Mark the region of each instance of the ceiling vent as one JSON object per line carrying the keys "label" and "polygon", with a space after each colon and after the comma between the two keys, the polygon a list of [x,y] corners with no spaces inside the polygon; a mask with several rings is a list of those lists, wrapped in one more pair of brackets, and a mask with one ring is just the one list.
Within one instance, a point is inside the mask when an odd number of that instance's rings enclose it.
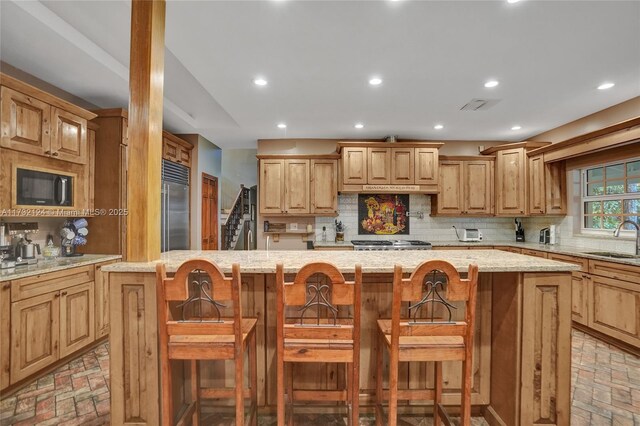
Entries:
{"label": "ceiling vent", "polygon": [[462,111],[481,111],[488,110],[500,101],[495,99],[473,99],[461,108]]}

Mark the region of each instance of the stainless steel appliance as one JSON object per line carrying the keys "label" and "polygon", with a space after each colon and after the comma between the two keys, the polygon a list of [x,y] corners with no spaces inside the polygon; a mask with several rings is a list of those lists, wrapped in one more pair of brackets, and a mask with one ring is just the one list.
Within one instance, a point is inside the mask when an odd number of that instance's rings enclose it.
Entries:
{"label": "stainless steel appliance", "polygon": [[549,244],[551,239],[550,228],[546,227],[548,228],[543,228],[540,230],[539,241],[540,244]]}
{"label": "stainless steel appliance", "polygon": [[190,215],[189,196],[189,168],[163,159],[162,168],[161,211],[161,252],[172,250],[184,250],[189,249],[189,219]]}
{"label": "stainless steel appliance", "polygon": [[73,194],[74,176],[60,173],[55,173],[18,167],[16,170],[16,179],[15,183],[16,203],[22,206],[73,206]]}
{"label": "stainless steel appliance", "polygon": [[354,245],[354,250],[360,251],[365,250],[430,250],[432,247],[431,243],[417,240],[353,240],[350,242]]}
{"label": "stainless steel appliance", "polygon": [[[35,253],[40,254],[39,246],[35,244],[28,238],[28,234],[38,233],[38,222],[22,222],[20,223],[6,223],[5,226],[9,236],[7,245],[0,247],[0,269],[12,268],[27,265],[36,264],[38,260]],[[17,241],[12,244],[13,239]]]}
{"label": "stainless steel appliance", "polygon": [[16,246],[15,253],[16,258],[20,257],[24,259],[35,259],[37,254],[41,254],[40,245],[35,243],[25,235],[18,243]]}

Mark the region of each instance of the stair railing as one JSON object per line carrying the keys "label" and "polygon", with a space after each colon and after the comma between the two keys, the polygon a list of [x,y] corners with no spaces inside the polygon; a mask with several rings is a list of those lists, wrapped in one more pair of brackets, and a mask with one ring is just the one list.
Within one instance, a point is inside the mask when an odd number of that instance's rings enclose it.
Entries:
{"label": "stair railing", "polygon": [[224,250],[234,250],[244,223],[244,215],[249,211],[249,190],[241,184],[240,189],[230,211],[230,212],[221,228],[221,237],[222,245]]}

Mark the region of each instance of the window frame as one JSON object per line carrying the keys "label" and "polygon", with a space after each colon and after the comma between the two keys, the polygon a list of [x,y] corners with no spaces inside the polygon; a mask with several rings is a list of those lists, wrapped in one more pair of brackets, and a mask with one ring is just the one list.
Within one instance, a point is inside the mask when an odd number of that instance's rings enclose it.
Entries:
{"label": "window frame", "polygon": [[[628,163],[640,161],[640,157],[632,158],[597,164],[580,169],[580,234],[591,235],[612,236],[614,230],[610,229],[598,229],[585,227],[585,218],[586,220],[585,205],[587,202],[600,201],[604,203],[606,201],[622,201],[632,199],[640,199],[640,192],[626,192],[628,176],[626,171]],[[606,167],[623,163],[624,175],[623,179],[625,192],[621,194],[607,194],[592,196],[587,195],[588,188],[587,171],[599,168],[603,168],[603,179],[602,181],[604,190],[606,191]],[[620,233],[620,237],[631,238],[635,236],[635,230],[628,230],[622,229]],[[611,179],[612,181],[621,179]]]}

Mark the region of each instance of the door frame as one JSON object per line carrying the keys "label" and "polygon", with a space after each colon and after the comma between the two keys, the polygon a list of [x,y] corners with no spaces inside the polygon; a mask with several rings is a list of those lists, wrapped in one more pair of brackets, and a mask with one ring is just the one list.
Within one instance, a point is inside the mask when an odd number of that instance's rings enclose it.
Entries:
{"label": "door frame", "polygon": [[[204,210],[205,212],[204,195],[205,184],[209,185],[208,181],[213,182],[215,206],[213,213],[213,222],[215,223],[210,224],[212,232],[211,233],[215,236],[213,244],[213,248],[207,248],[210,250],[218,250],[219,248],[218,244],[219,234],[218,230],[219,222],[219,191],[218,178],[203,172],[202,171],[200,197],[202,203],[201,208],[201,225],[200,240],[201,244],[205,237],[204,233],[205,229],[205,219]],[[205,250],[204,245],[201,249]]]}

